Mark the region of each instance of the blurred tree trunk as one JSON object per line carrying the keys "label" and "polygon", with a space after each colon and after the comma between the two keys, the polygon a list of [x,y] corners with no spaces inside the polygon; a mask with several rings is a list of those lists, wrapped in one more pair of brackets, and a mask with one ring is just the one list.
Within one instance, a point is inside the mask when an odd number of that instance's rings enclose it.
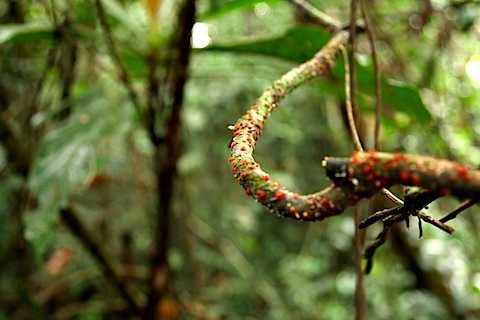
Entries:
{"label": "blurred tree trunk", "polygon": [[[158,197],[155,226],[156,230],[152,252],[149,281],[150,291],[146,319],[173,319],[178,317],[178,307],[175,301],[170,299],[170,281],[171,277],[168,261],[168,254],[170,234],[170,224],[173,212],[171,207],[180,147],[181,110],[183,102],[184,88],[187,78],[187,71],[190,58],[191,47],[190,43],[191,33],[195,17],[195,0],[186,0],[180,10],[177,22],[179,28],[174,40],[175,50],[172,66],[159,66],[163,67],[170,67],[172,71],[170,77],[167,81],[170,86],[169,97],[160,97],[160,101],[171,101],[170,105],[163,105],[162,108],[170,111],[169,118],[165,125],[165,135],[161,137],[156,136],[156,132],[150,132],[150,137],[157,137],[151,141],[155,147],[155,167]],[[153,119],[154,124],[161,119]],[[159,113],[149,112],[158,116]]]}

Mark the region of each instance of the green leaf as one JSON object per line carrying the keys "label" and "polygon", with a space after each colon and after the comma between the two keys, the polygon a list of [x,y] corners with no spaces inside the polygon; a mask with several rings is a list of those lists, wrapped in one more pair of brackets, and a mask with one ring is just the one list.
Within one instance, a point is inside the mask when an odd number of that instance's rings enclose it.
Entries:
{"label": "green leaf", "polygon": [[140,34],[144,29],[138,19],[135,19],[135,17],[125,9],[122,5],[117,2],[119,1],[111,0],[101,0],[104,5],[106,10],[108,14],[120,22],[123,26],[127,28],[135,34]]}
{"label": "green leaf", "polygon": [[0,45],[10,42],[15,43],[29,41],[33,41],[37,42],[46,39],[51,39],[55,30],[53,26],[33,24],[10,24],[8,25],[0,25]]}
{"label": "green leaf", "polygon": [[113,135],[126,131],[130,122],[125,120],[131,119],[131,108],[122,102],[124,95],[107,96],[109,91],[112,95],[115,91],[112,84],[108,89],[99,86],[78,99],[78,104],[82,106],[63,124],[53,130],[40,142],[29,178],[29,184],[33,193],[38,200],[38,206],[32,213],[25,216],[24,220],[26,238],[31,241],[39,257],[52,244],[54,224],[57,222],[59,209],[67,204],[70,195],[77,192],[87,185],[95,175],[102,160],[97,157],[96,148],[100,142]]}
{"label": "green leaf", "polygon": [[417,88],[414,86],[405,82],[391,80],[390,78],[382,82],[382,101],[393,108],[410,116],[410,118],[414,119],[419,123],[424,124],[432,120],[432,116],[430,112],[423,103],[422,99]]}
{"label": "green leaf", "polygon": [[284,35],[271,39],[260,40],[252,42],[238,44],[222,45],[212,45],[200,50],[202,51],[221,51],[228,52],[260,54],[276,57],[300,63],[309,59],[325,45],[331,37],[329,34],[322,29],[315,27],[304,26],[293,28],[287,31]]}
{"label": "green leaf", "polygon": [[225,0],[222,4],[212,5],[208,11],[202,14],[200,20],[214,17],[231,12],[231,11],[249,8],[253,6],[258,3],[262,2],[270,5],[281,1],[279,0]]}
{"label": "green leaf", "polygon": [[[316,27],[309,27],[303,26],[290,29],[285,34],[273,39],[255,41],[241,44],[221,45],[213,45],[199,50],[202,51],[219,51],[252,54],[259,54],[287,60],[297,63],[301,63],[309,59],[325,45],[329,40],[331,36],[321,29]],[[415,86],[402,82],[383,78],[381,83],[382,87],[382,103],[400,112],[407,114],[412,119],[422,124],[431,121],[432,117],[430,113],[423,103],[420,94]],[[371,97],[360,101],[365,110],[373,110],[375,92],[373,67],[369,66],[363,66],[357,63],[357,74],[359,93],[365,97]],[[336,66],[329,77],[329,81],[324,81],[322,91],[334,94],[340,96],[344,96],[344,80],[343,63],[340,58]]]}
{"label": "green leaf", "polygon": [[[432,120],[432,116],[424,104],[417,88],[411,84],[397,80],[381,78],[382,104],[392,108],[407,115],[411,120],[419,123],[424,124]],[[373,111],[375,103],[375,87],[373,66],[364,66],[357,63],[357,80],[359,96],[359,104],[362,110],[367,111]],[[336,66],[332,72],[333,78],[330,83],[341,97],[344,95],[344,76],[343,61],[338,61]]]}
{"label": "green leaf", "polygon": [[143,55],[136,50],[131,48],[120,51],[120,57],[125,67],[128,71],[130,75],[135,79],[142,79],[146,76],[147,72],[147,64]]}

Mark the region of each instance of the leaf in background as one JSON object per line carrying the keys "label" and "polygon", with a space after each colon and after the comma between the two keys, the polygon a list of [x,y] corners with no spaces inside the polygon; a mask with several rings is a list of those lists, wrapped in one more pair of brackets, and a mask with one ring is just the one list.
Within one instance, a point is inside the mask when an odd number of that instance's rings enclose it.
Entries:
{"label": "leaf in background", "polygon": [[147,73],[147,63],[143,55],[139,51],[134,49],[128,48],[120,51],[120,57],[125,67],[128,71],[130,75],[135,79],[144,79]]}
{"label": "leaf in background", "polygon": [[41,40],[47,39],[51,39],[54,32],[54,26],[49,26],[34,24],[11,24],[9,25],[0,25],[0,45],[10,42],[15,43],[25,41],[37,42]]}
{"label": "leaf in background", "polygon": [[[203,51],[221,51],[228,52],[262,54],[291,61],[297,63],[301,63],[311,58],[321,47],[327,43],[331,36],[321,29],[316,27],[309,27],[304,26],[292,28],[283,35],[279,37],[267,40],[261,40],[242,44],[222,45],[212,45],[200,50]],[[413,85],[383,78],[382,81],[382,103],[398,111],[406,114],[420,123],[424,124],[432,119],[431,114],[425,106],[417,89]],[[372,67],[367,67],[357,64],[357,73],[359,92],[361,95],[374,96],[374,73]],[[343,63],[340,58],[329,79],[332,81],[324,82],[325,86],[323,91],[335,94],[340,96],[344,96],[343,67]],[[365,108],[373,111],[373,103],[371,103],[371,108]]]}
{"label": "leaf in background", "polygon": [[206,12],[201,15],[200,20],[207,19],[205,18],[210,18],[224,14],[235,10],[247,8],[251,7],[258,3],[262,2],[268,4],[273,4],[281,1],[279,0],[262,0],[264,1],[256,0],[224,0],[223,4],[219,4],[211,5],[210,9]]}
{"label": "leaf in background", "polygon": [[25,236],[32,244],[39,257],[49,246],[53,238],[53,228],[58,218],[59,209],[67,204],[69,196],[87,185],[95,174],[100,162],[97,157],[95,149],[101,141],[113,135],[121,133],[128,129],[128,120],[131,116],[130,108],[122,103],[123,95],[108,96],[108,92],[112,93],[116,92],[111,86],[107,88],[97,88],[80,98],[78,103],[81,107],[63,124],[51,131],[40,143],[29,178],[29,182],[31,189],[38,201],[38,206],[31,214],[27,214],[24,219],[25,227]]}
{"label": "leaf in background", "polygon": [[121,24],[135,34],[140,34],[144,29],[139,21],[136,16],[134,16],[129,12],[120,4],[115,0],[101,0],[104,5],[107,12],[110,15],[120,22]]}
{"label": "leaf in background", "polygon": [[303,62],[311,58],[321,47],[327,43],[331,36],[322,29],[315,27],[303,26],[293,28],[289,30],[283,35],[276,38],[239,44],[225,45],[214,45],[206,47],[201,51],[219,51],[249,53],[262,54],[293,61],[297,63]]}
{"label": "leaf in background", "polygon": [[[382,104],[385,105],[405,114],[411,119],[421,124],[424,124],[432,120],[432,116],[424,104],[418,90],[414,85],[397,80],[381,78]],[[359,96],[359,104],[363,111],[374,111],[374,100],[375,94],[374,73],[372,65],[364,66],[357,63],[357,81]],[[343,61],[339,60],[332,73],[334,80],[329,82],[334,86],[339,95],[344,95],[344,76]]]}
{"label": "leaf in background", "polygon": [[382,81],[382,102],[394,108],[398,111],[408,114],[412,118],[416,119],[419,123],[424,124],[432,120],[432,116],[430,112],[423,103],[422,99],[417,88],[413,85],[408,83],[389,79]]}

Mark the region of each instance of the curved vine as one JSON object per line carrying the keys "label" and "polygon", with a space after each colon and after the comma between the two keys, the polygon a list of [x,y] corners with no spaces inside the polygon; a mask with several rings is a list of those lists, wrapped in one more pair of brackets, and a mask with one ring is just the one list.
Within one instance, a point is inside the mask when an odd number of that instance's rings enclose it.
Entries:
{"label": "curved vine", "polygon": [[461,198],[476,198],[480,196],[480,170],[471,168],[465,165],[450,161],[427,157],[404,155],[400,153],[381,153],[374,150],[367,152],[354,152],[350,158],[325,158],[323,164],[333,183],[323,190],[312,194],[302,195],[288,190],[278,181],[272,180],[267,172],[263,171],[253,157],[253,152],[267,119],[283,98],[298,86],[310,80],[329,73],[335,65],[336,58],[349,41],[349,32],[340,31],[311,59],[293,69],[274,82],[239,120],[234,126],[228,126],[234,135],[230,146],[231,152],[230,162],[232,166],[232,172],[237,182],[244,188],[246,193],[265,206],[270,211],[280,216],[301,220],[321,220],[327,217],[340,214],[346,208],[356,203],[362,198],[369,197],[383,188],[387,188],[395,184],[412,185],[427,189],[435,195],[432,199],[451,194]]}

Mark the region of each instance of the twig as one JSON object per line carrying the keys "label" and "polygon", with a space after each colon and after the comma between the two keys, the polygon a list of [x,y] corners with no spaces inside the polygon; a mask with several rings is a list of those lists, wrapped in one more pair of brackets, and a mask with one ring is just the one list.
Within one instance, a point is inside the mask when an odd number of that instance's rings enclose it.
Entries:
{"label": "twig", "polygon": [[[346,104],[348,121],[355,149],[362,152],[364,149],[361,142],[356,123],[355,115],[354,111],[357,111],[357,81],[355,55],[356,47],[356,30],[357,0],[350,0],[350,56],[348,57],[345,49],[343,47],[342,54],[344,59],[345,71],[345,76]],[[356,279],[355,296],[356,320],[361,320],[366,319],[366,300],[365,289],[363,283],[363,277],[361,261],[361,254],[363,247],[360,237],[360,229],[355,228],[355,267],[357,276]],[[359,207],[357,203],[355,206],[355,227],[359,222]]]}
{"label": "twig", "polygon": [[375,253],[376,249],[377,249],[382,245],[385,243],[388,238],[391,226],[392,225],[384,225],[384,227],[373,243],[368,246],[365,250],[364,255],[364,259],[367,261],[364,272],[365,274],[369,274],[370,273],[373,266],[373,257]]}
{"label": "twig", "polygon": [[[345,82],[346,104],[347,116],[350,129],[355,148],[356,150],[360,151],[364,151],[359,134],[357,128],[355,120],[354,111],[354,107],[352,101],[351,87],[353,89],[351,77],[354,75],[350,72],[349,61],[344,48],[342,54],[344,62],[345,76]],[[385,188],[382,188],[381,192],[388,196],[386,197],[395,203],[400,204],[404,203],[398,197],[389,190]],[[377,92],[377,100],[379,99],[378,97],[379,93]],[[381,110],[378,107],[377,110]],[[376,80],[377,82],[377,75]]]}
{"label": "twig", "polygon": [[461,204],[461,205],[451,212],[444,217],[439,220],[439,221],[443,223],[455,218],[456,218],[457,215],[463,211],[477,203],[479,201],[476,199],[469,199]]}
{"label": "twig", "polygon": [[350,106],[347,105],[347,112],[348,120],[350,128],[354,142],[355,149],[359,151],[363,151],[364,149],[361,144],[356,121],[355,116],[358,111],[357,90],[357,77],[355,56],[356,52],[356,43],[357,25],[356,27],[357,0],[351,0],[350,3],[350,45],[349,60],[349,81],[348,85],[350,88]]}
{"label": "twig", "polygon": [[366,7],[365,0],[360,0],[362,15],[365,22],[365,26],[369,40],[372,53],[374,67],[375,83],[375,95],[376,99],[375,112],[375,118],[374,141],[374,149],[379,149],[380,126],[381,118],[381,86],[380,67],[378,55],[376,47],[376,39],[370,20]]}
{"label": "twig", "polygon": [[341,23],[337,20],[324,13],[316,8],[308,2],[304,0],[289,0],[291,3],[304,12],[308,14],[312,18],[321,26],[331,33],[335,33],[341,30]]}
{"label": "twig", "polygon": [[100,247],[93,239],[74,212],[72,208],[67,208],[60,210],[61,217],[72,233],[81,241],[84,246],[100,264],[103,270],[105,276],[117,289],[120,295],[129,306],[133,313],[140,316],[140,309],[137,303],[133,297],[128,291],[123,282],[119,277],[110,262],[102,251]]}
{"label": "twig", "polygon": [[[171,282],[169,273],[168,254],[170,243],[170,237],[172,212],[171,205],[173,195],[177,164],[180,151],[180,142],[181,112],[183,101],[185,84],[188,78],[188,67],[190,62],[191,44],[190,46],[191,33],[195,20],[196,5],[194,0],[185,0],[179,10],[177,22],[179,26],[174,41],[176,54],[170,66],[174,71],[168,79],[171,83],[167,99],[172,102],[168,105],[169,117],[165,124],[165,130],[164,143],[155,145],[155,171],[157,182],[158,199],[155,226],[155,235],[151,261],[151,268],[149,278],[149,299],[145,310],[147,319],[154,319],[158,313],[158,305],[168,292]],[[157,118],[152,121],[162,120]]]}
{"label": "twig", "polygon": [[[355,77],[354,73],[355,67],[355,61],[353,56],[354,54],[354,44],[353,41],[350,56],[350,63],[353,59],[352,67],[352,71],[349,71],[349,61],[344,49],[342,52],[345,68],[345,86],[346,98],[347,116],[354,144],[356,150],[360,151],[364,150],[360,139],[355,121],[354,110],[354,105],[356,105],[356,98],[356,93],[355,94],[355,99],[351,92],[356,92],[356,85],[356,81],[352,81],[351,77]],[[368,21],[367,23],[368,33],[371,39],[372,51],[374,56],[375,68],[376,103],[376,114],[375,137],[375,149],[378,144],[377,142],[379,133],[381,105],[380,79],[380,75],[378,67],[378,58],[376,52],[373,35]],[[395,203],[402,204],[402,200],[400,199],[388,189],[382,188],[382,193],[389,199]],[[355,33],[356,28],[354,22],[355,18],[351,18],[351,32]],[[356,1],[352,1],[352,10],[357,6],[353,4]]]}
{"label": "twig", "polygon": [[403,204],[403,201],[399,198],[392,192],[389,190],[385,188],[382,188],[381,192],[389,199],[393,202],[397,204]]}
{"label": "twig", "polygon": [[[355,148],[356,150],[360,151],[364,151],[356,126],[351,97],[350,82],[350,75],[348,58],[344,48],[342,54],[344,62],[345,76],[345,82],[346,104],[347,116],[350,129]],[[402,200],[400,199],[388,189],[382,187],[382,193],[387,196],[387,198],[397,204],[403,204]]]}
{"label": "twig", "polygon": [[355,149],[359,151],[364,151],[359,135],[356,124],[355,120],[353,104],[352,99],[352,88],[353,88],[351,76],[352,78],[352,70],[349,65],[350,65],[346,50],[342,47],[342,54],[344,62],[345,86],[346,102],[345,100],[348,122]]}
{"label": "twig", "polygon": [[120,58],[115,45],[110,27],[108,23],[106,14],[101,0],[95,0],[95,5],[100,21],[100,23],[110,55],[113,61],[117,67],[119,71],[119,76],[120,80],[123,84],[127,91],[130,99],[139,114],[141,114],[141,107],[137,93],[133,87],[132,82],[128,73]]}
{"label": "twig", "polygon": [[396,206],[396,207],[384,209],[376,212],[360,222],[358,225],[358,228],[361,229],[367,228],[369,226],[380,220],[387,218],[389,216],[399,214],[403,207],[401,206]]}
{"label": "twig", "polygon": [[72,111],[72,104],[71,97],[74,81],[75,83],[76,73],[77,57],[78,49],[77,44],[72,40],[68,30],[72,24],[70,13],[71,8],[70,7],[64,11],[64,20],[61,26],[59,26],[59,30],[65,40],[64,43],[66,56],[63,60],[63,65],[60,66],[63,79],[61,92],[62,108],[59,113],[59,118],[63,119],[69,116]]}
{"label": "twig", "polygon": [[384,219],[384,226],[382,230],[377,237],[373,243],[368,246],[365,250],[364,257],[367,262],[365,269],[365,274],[369,274],[373,266],[373,258],[375,253],[378,248],[386,242],[390,233],[390,230],[393,225],[394,224],[408,219],[408,215],[406,215],[404,208],[394,211],[398,212],[389,216]]}
{"label": "twig", "polygon": [[[37,112],[38,105],[37,101],[45,81],[50,71],[53,67],[55,63],[58,58],[59,46],[59,35],[56,33],[54,33],[52,41],[52,45],[49,47],[47,56],[45,60],[45,65],[41,74],[39,78],[35,82],[31,92],[26,103],[25,110],[28,110],[29,115],[32,116]],[[26,128],[30,128],[30,126],[25,126]]]}
{"label": "twig", "polygon": [[450,227],[421,212],[420,210],[436,199],[437,199],[436,193],[425,190],[420,190],[408,193],[407,193],[405,201],[402,205],[380,211],[377,212],[360,222],[359,227],[362,229],[367,227],[379,220],[383,219],[384,223],[384,227],[373,243],[366,248],[365,253],[365,258],[367,261],[367,265],[365,269],[365,273],[370,273],[372,266],[374,253],[386,240],[389,234],[389,230],[393,224],[406,220],[407,222],[410,215],[417,216],[419,220],[419,237],[422,237],[422,230],[421,221],[425,221],[450,234],[452,234],[454,230]]}
{"label": "twig", "polygon": [[365,230],[361,230],[355,227],[360,223],[360,211],[359,204],[356,204],[354,208],[354,218],[355,234],[354,238],[355,248],[355,255],[354,262],[355,260],[356,280],[355,294],[356,298],[356,319],[366,319],[366,298],[364,286],[364,275],[362,265],[362,261],[364,241],[364,236]]}
{"label": "twig", "polygon": [[423,213],[423,212],[420,211],[416,213],[420,219],[450,234],[453,234],[454,230],[453,228],[449,226],[443,223],[449,220],[441,221],[443,220],[437,220],[430,216]]}

